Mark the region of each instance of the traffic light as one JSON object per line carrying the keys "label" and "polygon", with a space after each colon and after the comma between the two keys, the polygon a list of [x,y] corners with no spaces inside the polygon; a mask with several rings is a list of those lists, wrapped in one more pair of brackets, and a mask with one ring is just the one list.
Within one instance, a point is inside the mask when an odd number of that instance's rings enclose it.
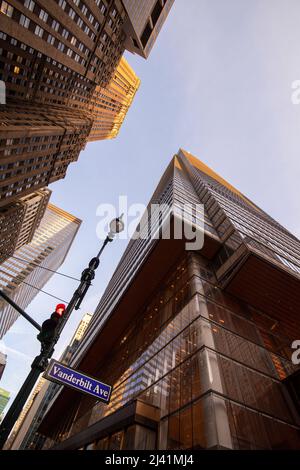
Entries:
{"label": "traffic light", "polygon": [[56,329],[60,321],[60,320],[64,313],[66,308],[64,304],[58,304],[55,309],[50,318],[44,321],[41,327],[41,330],[37,337],[38,339],[41,343],[46,345],[51,344],[52,340],[53,340],[55,335]]}

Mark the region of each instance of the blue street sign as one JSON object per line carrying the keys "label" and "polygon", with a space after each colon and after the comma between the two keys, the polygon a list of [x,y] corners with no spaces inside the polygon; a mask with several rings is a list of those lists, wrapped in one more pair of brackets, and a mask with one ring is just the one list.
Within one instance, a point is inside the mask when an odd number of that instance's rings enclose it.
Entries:
{"label": "blue street sign", "polygon": [[44,374],[44,377],[49,380],[57,383],[63,385],[73,388],[79,391],[93,396],[103,401],[108,404],[110,400],[112,389],[112,387],[108,385],[103,383],[98,380],[78,371],[75,370],[53,359],[52,359],[47,369]]}

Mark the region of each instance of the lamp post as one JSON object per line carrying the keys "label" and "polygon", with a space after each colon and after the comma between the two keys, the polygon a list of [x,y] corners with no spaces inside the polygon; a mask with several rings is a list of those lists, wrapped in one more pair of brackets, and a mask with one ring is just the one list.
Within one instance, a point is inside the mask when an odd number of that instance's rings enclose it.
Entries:
{"label": "lamp post", "polygon": [[10,299],[7,295],[0,291],[0,295],[40,331],[38,338],[41,343],[41,352],[34,360],[31,366],[31,370],[8,411],[5,416],[0,426],[0,449],[2,449],[31,392],[41,372],[45,371],[48,365],[49,360],[54,352],[54,348],[67,321],[74,309],[76,310],[80,308],[81,303],[85,296],[95,276],[95,271],[98,267],[100,262],[100,257],[106,245],[113,240],[116,234],[124,230],[123,214],[110,222],[110,230],[105,239],[96,257],[92,258],[87,268],[82,272],[80,283],[78,287],[75,291],[63,315],[60,319],[55,329],[53,337],[50,341],[43,337],[43,324],[41,328],[35,321]]}

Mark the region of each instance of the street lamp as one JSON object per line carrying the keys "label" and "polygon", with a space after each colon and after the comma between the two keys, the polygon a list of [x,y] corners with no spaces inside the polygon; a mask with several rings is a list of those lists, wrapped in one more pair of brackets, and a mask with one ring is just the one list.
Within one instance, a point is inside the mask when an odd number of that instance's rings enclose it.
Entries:
{"label": "street lamp", "polygon": [[[53,339],[46,341],[44,337],[48,335],[39,334],[38,338],[41,343],[41,352],[34,360],[31,366],[31,370],[8,411],[5,416],[0,426],[0,449],[3,447],[31,392],[41,372],[45,371],[48,365],[49,360],[54,352],[54,348],[67,321],[72,311],[80,308],[81,303],[85,296],[95,276],[95,271],[99,265],[100,261],[100,256],[108,242],[112,242],[116,235],[124,230],[123,214],[110,222],[110,230],[105,239],[99,252],[96,257],[92,258],[87,268],[82,272],[80,283],[78,287],[73,294],[72,298],[56,326]],[[0,289],[0,295],[9,303],[37,329],[43,333],[43,328],[39,325],[3,292]]]}

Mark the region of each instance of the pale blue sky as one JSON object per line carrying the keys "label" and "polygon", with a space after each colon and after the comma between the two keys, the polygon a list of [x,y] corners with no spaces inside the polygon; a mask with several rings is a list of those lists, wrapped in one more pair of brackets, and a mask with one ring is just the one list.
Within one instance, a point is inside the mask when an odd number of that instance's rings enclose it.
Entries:
{"label": "pale blue sky", "polygon": [[[126,53],[127,59],[141,79],[141,85],[117,139],[88,144],[78,162],[70,165],[66,178],[52,185],[52,202],[82,219],[83,223],[66,261],[59,271],[78,277],[100,246],[96,236],[96,207],[102,203],[116,203],[119,195],[127,195],[130,203],[147,203],[169,161],[179,147],[183,147],[200,158],[296,235],[300,236],[300,166],[299,159],[300,137],[300,106],[291,103],[292,82],[300,78],[300,0],[176,0],[168,18],[148,60]],[[34,329],[21,318],[4,338],[9,361],[0,385],[14,393],[19,389],[29,370],[32,360],[39,348]],[[56,349],[56,357],[61,353],[83,314],[94,310],[126,246],[126,240],[115,240],[104,252],[94,282],[80,311],[74,312]],[[41,292],[26,310],[40,323],[52,312],[55,301]],[[45,285],[45,290],[68,301],[77,283],[56,275]]]}

